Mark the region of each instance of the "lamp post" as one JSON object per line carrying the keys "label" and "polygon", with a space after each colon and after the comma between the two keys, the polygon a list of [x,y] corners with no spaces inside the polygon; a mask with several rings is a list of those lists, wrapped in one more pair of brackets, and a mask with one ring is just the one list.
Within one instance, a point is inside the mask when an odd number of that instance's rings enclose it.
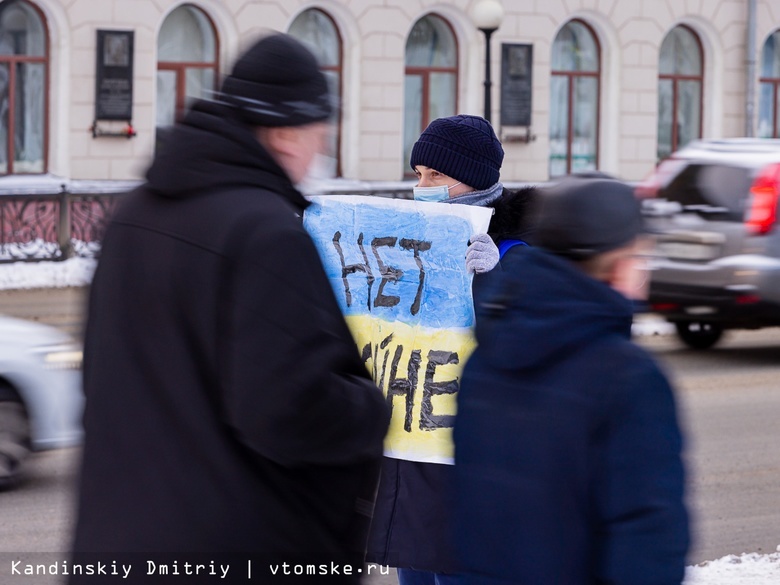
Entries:
{"label": "lamp post", "polygon": [[484,33],[485,37],[485,69],[484,92],[484,118],[490,123],[491,117],[491,59],[490,42],[492,34],[498,29],[503,18],[504,12],[502,5],[498,0],[479,0],[474,5],[471,12],[471,16],[472,20],[478,29]]}

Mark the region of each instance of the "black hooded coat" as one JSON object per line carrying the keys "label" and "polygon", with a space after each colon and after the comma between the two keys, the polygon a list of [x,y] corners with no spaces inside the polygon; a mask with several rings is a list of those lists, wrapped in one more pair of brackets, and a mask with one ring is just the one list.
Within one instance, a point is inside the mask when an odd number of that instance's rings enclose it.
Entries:
{"label": "black hooded coat", "polygon": [[[148,182],[126,197],[108,228],[91,291],[85,341],[85,442],[73,562],[95,558],[145,560],[150,553],[209,555],[246,554],[259,561],[253,579],[271,579],[267,564],[287,562],[361,563],[382,448],[389,417],[388,408],[361,361],[311,239],[303,229],[301,217],[307,202],[253,135],[227,106],[201,101],[175,130],[147,173]],[[128,582],[146,582],[141,566],[135,567]],[[240,565],[228,577],[246,580],[246,566]]]}

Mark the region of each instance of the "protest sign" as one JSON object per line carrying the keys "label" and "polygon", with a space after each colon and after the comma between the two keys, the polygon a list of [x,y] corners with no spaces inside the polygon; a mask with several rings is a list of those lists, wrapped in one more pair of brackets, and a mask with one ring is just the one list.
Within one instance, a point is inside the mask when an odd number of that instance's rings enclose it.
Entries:
{"label": "protest sign", "polygon": [[453,462],[452,429],[456,406],[455,398],[463,365],[475,346],[472,330],[474,315],[471,288],[472,277],[465,269],[465,254],[471,234],[486,232],[492,210],[480,207],[357,196],[317,196],[304,214],[304,225],[318,247],[327,274],[363,358],[376,383],[385,394],[392,409],[391,423],[385,445],[385,454],[391,457],[426,462],[449,463]]}

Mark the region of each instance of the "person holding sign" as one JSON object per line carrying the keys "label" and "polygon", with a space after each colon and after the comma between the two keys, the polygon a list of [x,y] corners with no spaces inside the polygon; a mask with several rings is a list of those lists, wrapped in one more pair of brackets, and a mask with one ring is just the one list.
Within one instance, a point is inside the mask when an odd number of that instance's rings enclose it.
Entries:
{"label": "person holding sign", "polygon": [[532,249],[510,250],[502,262],[505,270],[490,282],[476,308],[477,347],[464,368],[455,427],[456,531],[466,584],[588,585],[598,583],[621,585],[679,585],[683,579],[689,541],[681,435],[672,387],[651,356],[631,341],[632,299],[641,296],[644,283],[636,256],[642,221],[639,205],[629,184],[602,178],[567,177],[542,190]]}
{"label": "person holding sign", "polygon": [[[136,564],[125,583],[150,583],[139,565],[214,562],[230,566],[229,582],[245,582],[250,577],[266,582],[291,567],[315,566],[328,582],[358,583],[390,409],[361,361],[314,244],[301,222],[308,202],[296,188],[326,141],[333,106],[326,79],[309,50],[289,35],[274,33],[262,38],[240,57],[213,101],[197,101],[161,147],[148,171],[146,183],[125,198],[107,230],[91,291],[84,347],[85,442],[74,544],[74,562],[88,567],[109,562]],[[90,577],[75,575],[70,583],[90,583]]]}
{"label": "person holding sign", "polygon": [[504,154],[503,149],[489,122],[479,116],[459,115],[433,120],[412,148],[410,163],[418,179],[418,184],[413,191],[415,200],[479,206],[492,208],[494,212],[488,233],[474,235],[466,252],[466,265],[470,271],[478,274],[488,272],[496,266],[503,251],[514,245],[521,244],[529,231],[524,222],[528,203],[531,199],[533,188],[527,188],[514,192],[507,189],[498,181]]}
{"label": "person holding sign", "polygon": [[[504,151],[489,122],[479,116],[459,115],[434,120],[423,132],[412,148],[410,164],[419,179],[413,193],[416,200],[446,204],[481,206],[495,210],[486,233],[473,235],[467,249],[463,250],[466,267],[478,276],[497,268],[502,250],[517,244],[523,244],[528,234],[525,220],[534,190],[529,188],[514,192],[504,188],[499,180]],[[454,504],[452,488],[454,477],[451,464],[410,460],[386,456],[383,460],[380,483],[369,540],[367,560],[397,567],[400,585],[432,585],[457,579],[458,564],[455,552],[451,518]],[[403,409],[395,408],[392,417],[403,416]]]}

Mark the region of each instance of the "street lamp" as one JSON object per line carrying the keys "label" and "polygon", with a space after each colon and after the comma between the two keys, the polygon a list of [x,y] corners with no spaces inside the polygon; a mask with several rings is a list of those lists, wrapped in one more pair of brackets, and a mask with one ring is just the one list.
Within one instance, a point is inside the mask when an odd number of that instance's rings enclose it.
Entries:
{"label": "street lamp", "polygon": [[474,5],[471,12],[471,16],[472,20],[478,29],[484,33],[485,37],[485,69],[484,92],[484,117],[489,123],[491,118],[491,62],[490,41],[492,33],[498,29],[504,15],[504,11],[501,3],[497,0],[479,0]]}

